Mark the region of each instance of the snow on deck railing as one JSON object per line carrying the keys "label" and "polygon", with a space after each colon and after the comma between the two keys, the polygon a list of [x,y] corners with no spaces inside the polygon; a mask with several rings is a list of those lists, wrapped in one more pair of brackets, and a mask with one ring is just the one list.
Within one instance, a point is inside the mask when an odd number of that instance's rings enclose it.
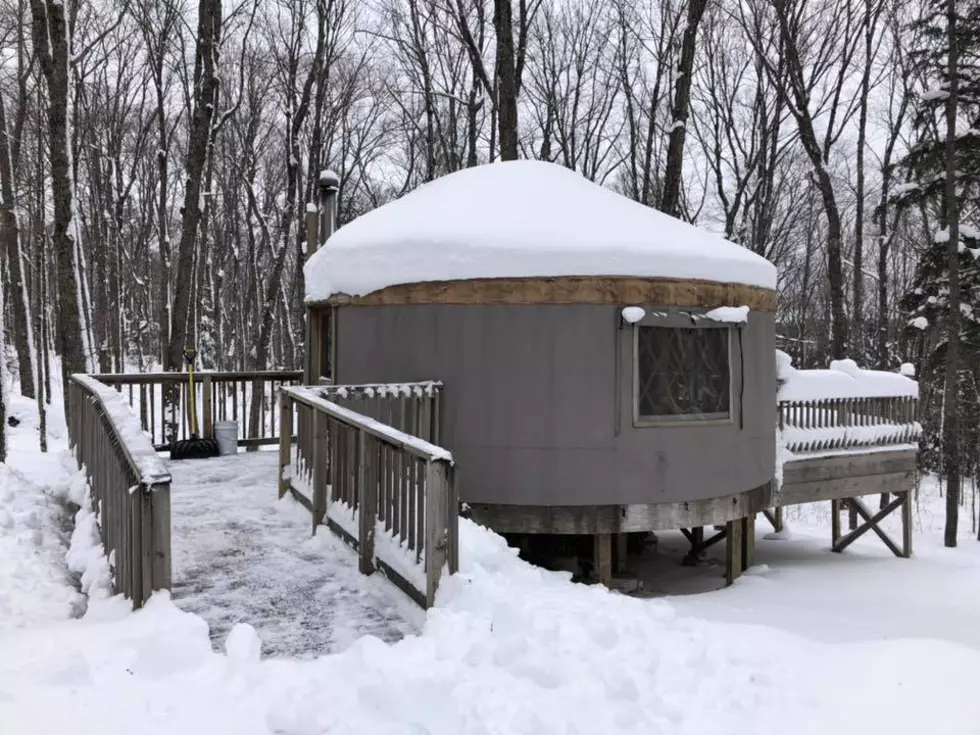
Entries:
{"label": "snow on deck railing", "polygon": [[128,458],[139,479],[139,484],[146,487],[171,481],[171,477],[168,468],[156,451],[150,437],[143,429],[139,417],[134,414],[122,394],[91,376],[85,375],[74,375],[73,379],[87,390],[91,396],[98,399],[119,440],[121,448]]}
{"label": "snow on deck railing", "polygon": [[155,590],[169,589],[171,584],[170,491],[171,476],[165,463],[157,456],[150,438],[122,395],[89,375],[73,375],[68,387],[68,423],[71,446],[81,469],[85,470],[105,553],[109,559],[114,591],[130,599],[135,607],[141,607]]}
{"label": "snow on deck railing", "polygon": [[[444,566],[452,573],[458,568],[458,505],[453,454],[429,441],[337,403],[341,396],[375,409],[380,417],[391,416],[412,428],[435,435],[438,382],[399,385],[290,387],[281,389],[280,497],[290,492],[313,512],[314,531],[323,521],[359,552],[361,572],[370,573],[379,566],[396,584],[424,607],[432,606]],[[298,422],[295,448],[289,441],[294,419]],[[415,412],[406,411],[415,398]]]}
{"label": "snow on deck railing", "polygon": [[791,452],[799,452],[907,445],[916,442],[922,430],[917,418],[918,383],[903,374],[861,369],[851,360],[834,361],[827,370],[798,370],[792,367],[790,356],[776,350],[778,419],[782,444]]}

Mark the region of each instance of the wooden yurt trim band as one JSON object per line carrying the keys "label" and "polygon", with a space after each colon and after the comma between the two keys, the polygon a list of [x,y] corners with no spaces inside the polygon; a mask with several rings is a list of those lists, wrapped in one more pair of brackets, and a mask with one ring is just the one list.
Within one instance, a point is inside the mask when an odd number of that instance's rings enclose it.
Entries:
{"label": "wooden yurt trim band", "polygon": [[596,304],[603,305],[639,304],[690,307],[749,306],[753,311],[775,312],[778,295],[773,290],[742,284],[663,278],[566,276],[541,278],[499,278],[401,284],[388,287],[360,297],[354,297],[338,294],[329,299],[329,305],[377,306],[383,305],[443,304],[466,305]]}

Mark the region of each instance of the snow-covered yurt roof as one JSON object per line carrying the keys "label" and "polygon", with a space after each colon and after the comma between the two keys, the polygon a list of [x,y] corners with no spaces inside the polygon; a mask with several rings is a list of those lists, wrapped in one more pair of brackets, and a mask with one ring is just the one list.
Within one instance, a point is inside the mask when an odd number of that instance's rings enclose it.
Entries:
{"label": "snow-covered yurt roof", "polygon": [[305,264],[306,302],[315,304],[340,297],[361,297],[404,284],[425,284],[494,279],[622,278],[739,284],[756,289],[775,290],[777,270],[769,261],[724,238],[637,203],[556,164],[536,161],[517,161],[479,166],[453,173],[422,186],[407,195],[370,212],[339,229]]}

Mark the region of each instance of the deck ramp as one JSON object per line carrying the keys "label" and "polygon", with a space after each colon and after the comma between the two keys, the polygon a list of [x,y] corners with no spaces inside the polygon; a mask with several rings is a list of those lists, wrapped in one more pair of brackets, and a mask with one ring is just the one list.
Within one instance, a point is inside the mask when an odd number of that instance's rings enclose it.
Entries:
{"label": "deck ramp", "polygon": [[212,642],[220,648],[232,626],[239,622],[253,625],[262,640],[264,656],[312,657],[342,650],[361,635],[372,635],[391,643],[415,631],[421,611],[379,574],[368,578],[359,573],[357,555],[326,529],[311,539],[309,512],[289,497],[277,500],[277,453],[261,451],[228,457],[170,463],[172,475],[173,597],[178,607],[201,616],[210,624]]}

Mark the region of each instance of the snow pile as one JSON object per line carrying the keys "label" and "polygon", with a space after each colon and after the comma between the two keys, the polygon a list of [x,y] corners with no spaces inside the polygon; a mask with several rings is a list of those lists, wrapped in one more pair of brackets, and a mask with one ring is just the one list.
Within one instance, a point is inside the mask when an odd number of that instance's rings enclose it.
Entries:
{"label": "snow pile", "polygon": [[776,350],[777,379],[780,383],[777,395],[777,401],[808,401],[842,398],[901,397],[918,397],[918,383],[902,373],[860,369],[853,360],[839,360],[831,362],[830,369],[817,369],[799,370],[792,367],[792,358],[784,352]]}
{"label": "snow pile", "polygon": [[75,588],[65,561],[65,547],[69,514],[62,502],[67,494],[67,486],[75,469],[73,460],[61,450],[64,422],[55,400],[49,415],[49,436],[52,452],[45,457],[39,453],[36,403],[13,390],[8,393],[8,416],[15,419],[17,427],[7,426],[8,462],[0,465],[0,637],[6,631],[63,619],[75,614],[85,603]]}
{"label": "snow pile", "polygon": [[225,643],[225,651],[229,659],[243,664],[258,663],[261,658],[261,641],[254,627],[244,623],[234,625],[229,633]]}
{"label": "snow pile", "polygon": [[909,325],[915,328],[920,330],[924,330],[928,328],[929,322],[927,318],[923,316],[916,316],[908,322]]}
{"label": "snow pile", "polygon": [[621,314],[623,319],[630,324],[634,324],[643,319],[646,313],[642,307],[636,306],[628,306],[623,308]]}
{"label": "snow pile", "polygon": [[336,294],[363,295],[397,284],[465,279],[579,276],[623,276],[698,279],[727,283],[739,283],[776,289],[776,268],[764,258],[716,235],[623,197],[559,165],[537,161],[516,161],[489,164],[456,172],[422,186],[406,196],[359,217],[333,234],[304,266],[308,302],[323,301]]}
{"label": "snow pile", "polygon": [[[439,607],[430,612],[421,635],[389,645],[366,635],[342,653],[310,661],[256,661],[257,634],[247,626],[235,626],[224,643],[228,656],[212,652],[206,625],[198,617],[177,611],[166,594],[156,594],[144,610],[112,619],[87,619],[0,639],[0,732],[120,735],[137,730],[147,734],[272,735],[355,733],[447,735],[633,733],[782,735],[790,722],[794,733],[939,732],[968,735],[976,732],[973,692],[980,683],[980,652],[961,645],[923,640],[888,640],[844,646],[818,643],[770,627],[704,620],[715,602],[730,614],[777,617],[799,626],[806,613],[787,615],[787,596],[778,567],[740,581],[732,590],[687,598],[693,616],[679,615],[673,602],[630,598],[601,588],[570,584],[567,574],[544,571],[522,562],[501,538],[468,522],[462,526],[462,573],[443,582]],[[872,615],[873,605],[867,610],[844,609],[838,629],[857,616]],[[760,612],[753,601],[773,598],[781,602]],[[917,563],[890,561],[879,573]],[[847,605],[835,589],[834,610]],[[732,611],[731,594],[744,601]]]}
{"label": "snow pile", "polygon": [[38,486],[9,465],[0,464],[0,631],[67,618],[77,610],[82,601],[75,589],[64,562],[64,548],[61,528],[66,520],[64,511],[60,507],[54,490]]}
{"label": "snow pile", "polygon": [[725,323],[740,324],[747,323],[750,310],[748,306],[740,306],[738,307],[719,307],[709,311],[705,315],[706,318]]}
{"label": "snow pile", "polygon": [[95,512],[87,479],[84,473],[80,471],[76,475],[69,490],[72,501],[80,507],[75,516],[70,545],[66,557],[69,569],[79,575],[81,590],[90,599],[104,599],[112,596],[112,583],[108,559],[101,541],[99,516]]}

